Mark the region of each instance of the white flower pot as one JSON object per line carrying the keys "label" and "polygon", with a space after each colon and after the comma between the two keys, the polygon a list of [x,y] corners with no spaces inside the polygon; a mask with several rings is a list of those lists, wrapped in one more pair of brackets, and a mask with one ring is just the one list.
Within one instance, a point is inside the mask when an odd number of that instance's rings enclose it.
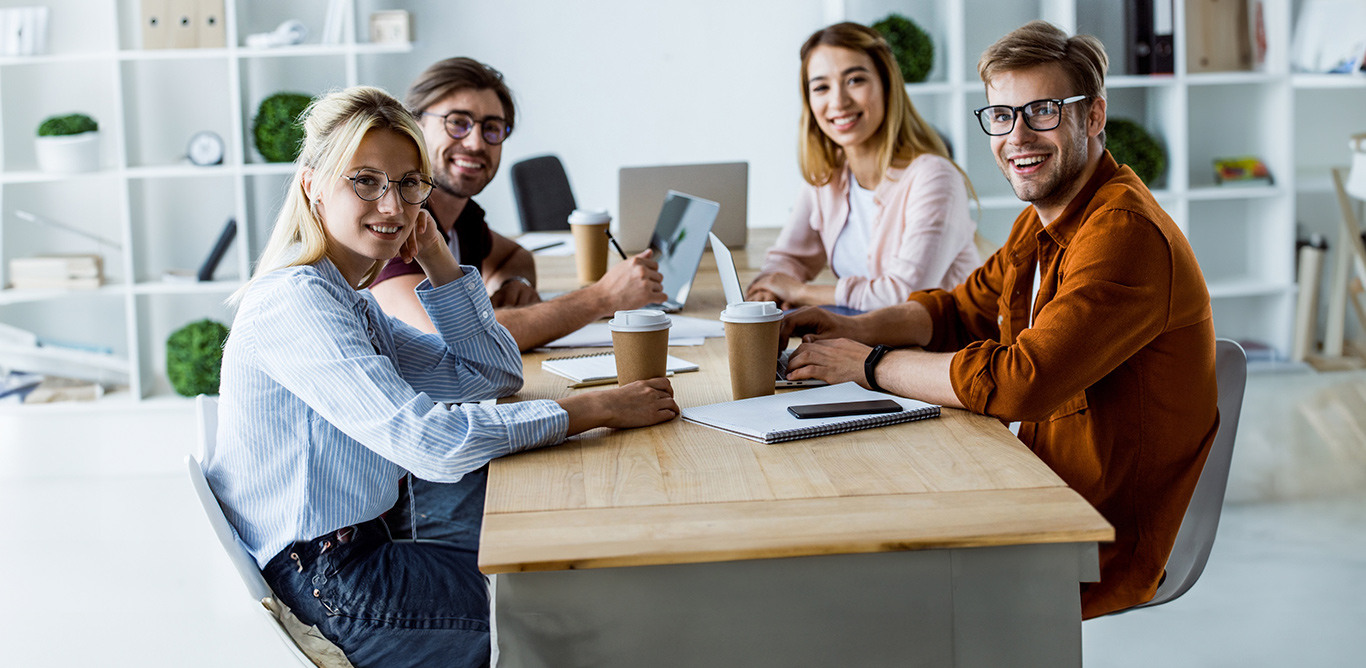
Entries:
{"label": "white flower pot", "polygon": [[35,142],[35,149],[39,166],[43,172],[67,173],[95,171],[99,169],[99,131],[93,131],[75,135],[36,137]]}

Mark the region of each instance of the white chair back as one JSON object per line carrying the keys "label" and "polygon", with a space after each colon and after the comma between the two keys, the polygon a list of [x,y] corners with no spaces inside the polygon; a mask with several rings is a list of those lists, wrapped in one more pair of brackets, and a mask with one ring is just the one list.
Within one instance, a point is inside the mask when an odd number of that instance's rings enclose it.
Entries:
{"label": "white chair back", "polygon": [[1166,565],[1166,575],[1153,599],[1135,608],[1159,605],[1178,598],[1191,588],[1202,573],[1213,545],[1223,504],[1245,388],[1247,372],[1245,352],[1237,342],[1219,338],[1216,342],[1216,372],[1220,425],[1179,530],[1174,546]]}
{"label": "white chair back", "polygon": [[191,483],[210,524],[247,590],[255,607],[303,666],[316,665],[303,652],[278,619],[263,603],[264,599],[273,598],[273,594],[260,572],[255,561],[240,542],[207,481],[203,468],[213,457],[217,428],[217,399],[199,394],[196,401],[198,429],[198,454],[186,455],[186,463]]}

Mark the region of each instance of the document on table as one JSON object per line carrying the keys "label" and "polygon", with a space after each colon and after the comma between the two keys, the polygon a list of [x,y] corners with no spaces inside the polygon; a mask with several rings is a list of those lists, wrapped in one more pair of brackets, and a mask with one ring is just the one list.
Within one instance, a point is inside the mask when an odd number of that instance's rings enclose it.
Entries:
{"label": "document on table", "polygon": [[[720,337],[724,336],[724,325],[718,321],[679,315],[670,315],[669,346],[689,346],[702,345],[706,338]],[[602,347],[612,347],[611,330],[606,322],[594,322],[566,336],[546,344],[545,348]]]}
{"label": "document on table", "polygon": [[537,255],[548,256],[572,256],[575,251],[571,232],[528,232],[516,238],[517,243]]}

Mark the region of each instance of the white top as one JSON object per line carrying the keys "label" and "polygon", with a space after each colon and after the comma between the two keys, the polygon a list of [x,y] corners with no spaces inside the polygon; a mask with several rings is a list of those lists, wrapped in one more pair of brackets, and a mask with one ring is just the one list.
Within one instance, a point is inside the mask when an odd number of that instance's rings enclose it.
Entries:
{"label": "white top", "polygon": [[831,270],[840,278],[851,276],[865,277],[869,274],[868,263],[868,252],[872,226],[877,217],[877,212],[873,190],[864,189],[852,177],[849,192],[849,214],[848,219],[835,244],[831,260]]}

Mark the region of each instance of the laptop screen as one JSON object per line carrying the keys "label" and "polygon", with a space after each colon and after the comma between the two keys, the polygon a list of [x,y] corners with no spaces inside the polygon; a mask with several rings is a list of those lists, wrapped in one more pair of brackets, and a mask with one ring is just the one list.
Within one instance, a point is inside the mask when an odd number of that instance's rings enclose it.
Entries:
{"label": "laptop screen", "polygon": [[718,203],[674,191],[668,191],[650,241],[663,278],[663,289],[669,299],[669,305],[679,309],[685,303],[719,209]]}

